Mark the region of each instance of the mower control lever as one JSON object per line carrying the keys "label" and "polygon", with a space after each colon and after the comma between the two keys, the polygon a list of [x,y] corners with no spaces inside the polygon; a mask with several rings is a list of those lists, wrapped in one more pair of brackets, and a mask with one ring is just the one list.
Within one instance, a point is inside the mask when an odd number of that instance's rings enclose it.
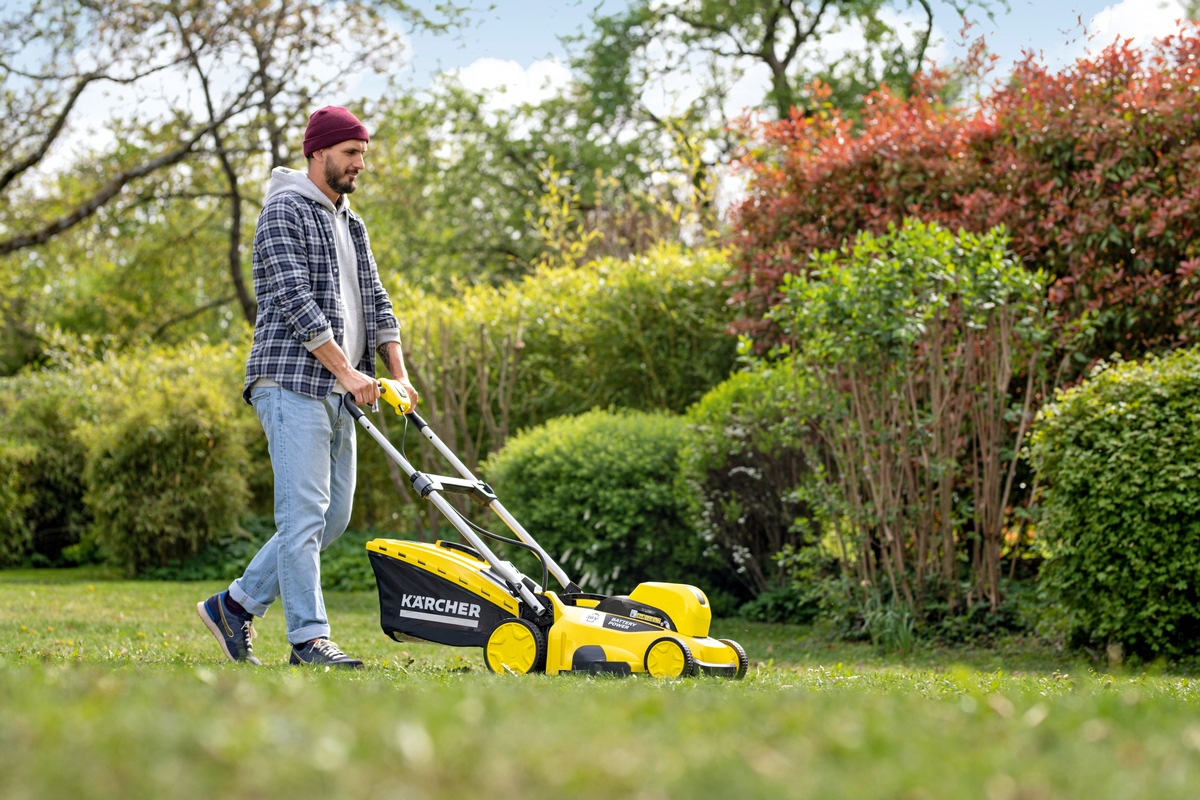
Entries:
{"label": "mower control lever", "polygon": [[[398,415],[404,415],[412,412],[413,406],[407,392],[399,382],[389,379],[379,379],[378,382],[381,392],[380,398],[395,408]],[[343,404],[355,419],[362,417],[362,411],[358,407],[351,393],[347,392],[343,396]]]}
{"label": "mower control lever", "polygon": [[381,398],[390,405],[394,407],[398,415],[408,414],[412,409],[412,403],[406,390],[399,382],[384,378],[378,381],[381,391]]}

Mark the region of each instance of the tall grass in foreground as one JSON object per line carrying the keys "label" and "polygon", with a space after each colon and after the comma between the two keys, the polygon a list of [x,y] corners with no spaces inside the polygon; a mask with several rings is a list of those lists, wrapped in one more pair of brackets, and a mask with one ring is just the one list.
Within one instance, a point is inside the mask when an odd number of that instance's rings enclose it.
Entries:
{"label": "tall grass in foreground", "polygon": [[491,797],[656,798],[1193,798],[1200,786],[1200,686],[1188,676],[1108,675],[1073,666],[1044,651],[1025,656],[1019,650],[924,652],[892,662],[867,648],[808,642],[800,629],[717,622],[714,632],[746,643],[753,668],[742,683],[707,678],[682,681],[490,675],[476,651],[391,642],[379,632],[374,595],[330,595],[334,638],[349,652],[365,658],[369,669],[348,673],[288,668],[279,611],[262,620],[256,650],[268,666],[259,670],[221,662],[210,636],[195,618],[194,603],[219,587],[208,583],[47,582],[48,574],[0,574],[0,798],[289,798],[299,796],[429,798]]}

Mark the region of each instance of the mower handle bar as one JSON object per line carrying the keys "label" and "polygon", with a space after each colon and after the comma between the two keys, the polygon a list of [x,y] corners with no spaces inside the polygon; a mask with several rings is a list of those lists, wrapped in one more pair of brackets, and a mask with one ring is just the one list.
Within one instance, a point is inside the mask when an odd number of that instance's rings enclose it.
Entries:
{"label": "mower handle bar", "polygon": [[[461,476],[471,482],[483,484],[456,455],[432,430],[414,409],[406,391],[402,385],[395,381],[387,379],[379,379],[382,399],[415,424],[428,441],[450,462]],[[498,500],[491,492],[490,507],[521,540],[539,554],[547,568],[565,588],[578,590],[574,583],[554,560]],[[410,479],[417,474],[415,469],[369,422],[348,391],[343,395],[342,403],[352,416],[385,450],[402,468]],[[443,499],[438,496],[435,505],[449,517],[453,515],[452,507],[442,505]],[[482,549],[474,536],[455,525],[477,549]],[[435,495],[429,497],[432,501]]]}

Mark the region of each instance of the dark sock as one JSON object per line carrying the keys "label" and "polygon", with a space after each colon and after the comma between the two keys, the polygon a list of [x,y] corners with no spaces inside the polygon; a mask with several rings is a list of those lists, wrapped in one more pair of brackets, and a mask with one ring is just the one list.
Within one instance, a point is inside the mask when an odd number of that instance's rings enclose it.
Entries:
{"label": "dark sock", "polygon": [[224,597],[224,604],[229,611],[241,616],[245,616],[249,614],[244,607],[232,599],[232,598],[227,592]]}

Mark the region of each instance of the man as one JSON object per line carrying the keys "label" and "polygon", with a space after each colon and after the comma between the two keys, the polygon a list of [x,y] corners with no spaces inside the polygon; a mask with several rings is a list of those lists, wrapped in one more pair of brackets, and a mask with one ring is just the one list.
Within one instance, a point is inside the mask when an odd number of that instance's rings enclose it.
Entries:
{"label": "man", "polygon": [[258,311],[242,396],[252,405],[266,433],[274,478],[276,532],[228,589],[196,605],[199,614],[230,660],[261,664],[252,651],[253,617],[263,616],[277,596],[282,598],[292,663],[360,667],[363,661],[346,656],[332,641],[320,584],[320,553],[343,533],[350,519],[356,475],[355,423],[343,407],[342,394],[349,393],[357,404],[373,404],[381,395],[374,373],[375,352],[416,403],[417,394],[407,376],[400,342],[399,325],[378,275],[363,221],[349,209],[347,196],[354,191],[369,142],[368,130],[348,109],[327,106],[311,115],[304,138],[307,171],[275,168],[257,225],[253,256],[253,275]]}

